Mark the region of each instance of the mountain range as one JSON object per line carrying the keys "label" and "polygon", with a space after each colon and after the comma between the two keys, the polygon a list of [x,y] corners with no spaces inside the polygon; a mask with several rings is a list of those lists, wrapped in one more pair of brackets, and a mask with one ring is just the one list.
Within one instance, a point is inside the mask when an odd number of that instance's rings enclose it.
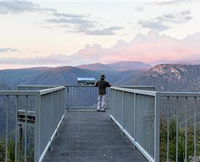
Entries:
{"label": "mountain range", "polygon": [[97,81],[99,79],[100,74],[105,74],[107,79],[113,83],[115,83],[123,78],[128,77],[126,76],[132,75],[132,76],[151,66],[151,65],[146,64],[141,62],[128,62],[123,61],[125,62],[121,62],[110,64],[96,64],[84,65],[76,67],[68,66],[58,67],[54,68],[46,67],[30,68],[22,69],[0,70],[0,81],[9,85],[10,87],[15,88],[17,85],[22,84],[38,84],[42,85],[46,84],[51,85],[63,85],[67,84],[69,85],[73,84],[77,84],[77,78],[80,77],[92,77],[96,78]]}
{"label": "mountain range", "polygon": [[50,67],[43,67],[23,69],[0,70],[0,89],[8,89],[15,88],[19,84],[59,85],[72,85],[77,84],[77,77],[94,77],[98,81],[100,74],[105,74],[107,79],[114,85],[147,85],[156,86],[157,90],[166,91],[199,91],[200,87],[200,65],[194,65],[172,64],[163,64],[157,65],[153,67],[151,65],[140,62],[122,61],[124,62],[120,62],[109,64],[102,64],[98,63],[94,64],[82,65],[76,67],[68,66],[58,67],[54,68]]}
{"label": "mountain range", "polygon": [[121,84],[128,85],[149,85],[154,86],[158,89],[156,90],[165,91],[200,91],[200,65],[190,65],[170,64],[162,64],[153,67],[146,71],[133,76],[129,76],[121,81]]}
{"label": "mountain range", "polygon": [[124,71],[128,71],[143,70],[148,69],[153,66],[149,65],[151,64],[142,63],[144,62],[130,61],[122,61],[118,62],[109,64],[96,63],[94,64],[83,65],[77,66],[78,68],[83,69],[99,71],[116,71],[120,72]]}

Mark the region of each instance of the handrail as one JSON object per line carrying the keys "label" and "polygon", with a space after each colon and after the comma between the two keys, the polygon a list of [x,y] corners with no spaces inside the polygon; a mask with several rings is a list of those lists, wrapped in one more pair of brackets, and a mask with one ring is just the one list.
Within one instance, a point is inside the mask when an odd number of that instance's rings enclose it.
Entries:
{"label": "handrail", "polygon": [[[160,133],[160,105],[160,99],[159,92],[153,91],[142,90],[116,87],[111,87],[111,109],[110,116],[111,118],[128,138],[149,161],[154,162],[159,162],[159,153],[160,149],[159,145],[160,143],[159,139]],[[144,134],[149,131],[150,134]]]}
{"label": "handrail", "polygon": [[93,85],[65,85],[65,87],[96,87]]}
{"label": "handrail", "polygon": [[159,92],[156,91],[152,91],[142,90],[135,89],[123,88],[115,87],[111,87],[111,89],[125,92],[134,93],[140,94],[142,95],[153,96],[157,96],[155,95]]}
{"label": "handrail", "polygon": [[129,88],[155,88],[155,86],[147,85],[116,85],[116,87]]}
{"label": "handrail", "polygon": [[[127,136],[130,140],[143,154],[149,161],[157,162],[159,161],[195,161],[199,157],[198,142],[198,137],[200,129],[198,124],[200,115],[199,110],[200,112],[200,92],[161,92],[141,90],[123,88],[115,87],[111,87],[111,118]],[[154,147],[154,152],[145,149],[145,145],[148,143],[142,135],[137,137],[136,135],[138,130],[144,133],[148,131],[142,126],[146,124],[150,132],[150,133],[145,135],[150,137],[152,133],[150,128],[154,128],[154,140],[154,144],[150,145]],[[180,142],[179,140],[183,140],[185,143]],[[150,125],[149,129],[147,125]],[[143,137],[144,139],[138,139]],[[139,125],[137,129],[135,128]],[[134,130],[132,133],[132,128]],[[137,119],[139,123],[137,123]],[[169,132],[173,131],[173,133]]]}
{"label": "handrail", "polygon": [[0,90],[0,96],[8,96],[6,95],[13,96],[18,96],[16,95],[24,96],[28,95],[29,97],[29,95],[33,96],[36,95],[40,95],[40,92],[38,91],[30,90],[26,91],[28,90]]}
{"label": "handrail", "polygon": [[40,95],[45,95],[50,93],[57,92],[57,91],[65,89],[65,86],[60,86],[58,87],[46,89],[40,90],[39,89]]}
{"label": "handrail", "polygon": [[57,87],[59,85],[17,85],[17,87]]}
{"label": "handrail", "polygon": [[65,86],[61,86],[59,87],[51,88],[40,90],[0,90],[0,95],[4,96],[9,95],[9,96],[24,95],[22,96],[31,95],[43,95],[54,92],[58,91],[62,89],[65,89]]}
{"label": "handrail", "polygon": [[[0,97],[5,97],[3,99],[5,104],[1,105],[0,106],[4,108],[5,107],[5,139],[5,158],[5,162],[9,162],[8,149],[8,143],[10,139],[9,136],[10,131],[14,133],[15,145],[15,161],[20,160],[18,153],[23,146],[24,149],[23,158],[25,162],[27,161],[28,155],[28,142],[27,144],[29,133],[28,135],[29,123],[30,117],[32,121],[31,126],[34,126],[35,133],[31,135],[35,135],[33,143],[34,143],[34,161],[38,162],[42,161],[56,134],[65,116],[65,110],[64,112],[65,104],[65,86],[51,88],[40,90],[36,89],[40,86],[35,85],[36,90],[28,90],[28,88],[25,90],[0,90]],[[9,114],[11,110],[15,114],[11,115],[14,117],[13,121],[15,121],[15,125],[11,129],[9,123]],[[23,129],[24,132],[23,137],[19,137],[19,129]],[[24,140],[23,145],[21,142],[21,146],[19,149],[19,140]],[[30,116],[29,117],[30,112],[35,112]],[[30,89],[34,88],[34,86],[31,87]]]}
{"label": "handrail", "polygon": [[191,97],[200,96],[200,92],[160,92],[160,96],[163,97],[168,97],[166,96],[175,97]]}

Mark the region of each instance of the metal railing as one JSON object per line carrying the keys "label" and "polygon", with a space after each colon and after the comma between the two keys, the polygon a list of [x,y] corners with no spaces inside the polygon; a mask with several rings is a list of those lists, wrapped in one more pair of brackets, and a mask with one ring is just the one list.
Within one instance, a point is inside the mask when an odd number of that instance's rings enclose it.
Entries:
{"label": "metal railing", "polygon": [[186,162],[195,162],[200,161],[200,93],[180,92],[177,93],[173,92],[162,92],[138,90],[134,89],[121,88],[113,87],[111,90],[111,110],[110,114],[111,118],[127,136],[131,141],[143,154],[149,161],[165,161],[170,162],[174,161],[179,162],[183,161]]}
{"label": "metal railing", "polygon": [[173,161],[180,162],[178,161],[191,162],[195,162],[200,161],[200,103],[200,93],[192,93],[188,92],[178,93],[168,93],[163,92],[159,94],[161,99],[160,120],[160,157],[161,161]]}
{"label": "metal railing", "polygon": [[[94,86],[84,85],[67,85],[66,88],[66,98],[67,96],[66,108],[71,108],[69,109],[78,108],[84,108],[82,109],[89,108],[96,108],[97,104],[98,90],[98,88]],[[122,86],[124,87],[132,89],[149,90],[155,90],[155,87],[151,86]],[[110,88],[107,88],[106,106],[106,108],[109,108],[110,106]]]}
{"label": "metal railing", "polygon": [[65,86],[41,90],[0,90],[0,101],[1,103],[0,107],[1,123],[0,127],[5,128],[5,131],[1,130],[0,135],[0,146],[2,149],[0,160],[7,162],[10,161],[42,161],[42,160],[50,145],[65,115],[64,111],[65,97]]}
{"label": "metal railing", "polygon": [[159,162],[159,139],[160,131],[159,127],[160,123],[159,108],[159,93],[154,91],[148,91],[132,89],[112,87],[111,90],[111,106],[110,117],[119,127],[126,135],[129,139],[138,149],[149,161],[154,161]]}
{"label": "metal railing", "polygon": [[[130,140],[147,159],[152,162],[165,161],[169,162],[174,161],[178,162],[181,161],[200,161],[200,93],[193,93],[185,92],[181,93],[157,92],[150,88],[146,87],[138,87],[134,88],[129,86],[125,88],[112,87],[110,92],[108,91],[110,95],[110,118],[114,121]],[[0,132],[0,149],[3,145],[3,150],[0,155],[0,161],[42,161],[65,116],[64,108],[92,108],[96,107],[96,101],[98,93],[98,89],[93,86],[65,86],[50,88],[46,86],[21,86],[22,90],[6,90],[0,91],[0,114],[1,120],[0,127],[3,128]],[[11,157],[10,148],[14,151],[14,159]],[[45,87],[50,89],[44,89]]]}
{"label": "metal railing", "polygon": [[123,86],[118,86],[116,87],[124,88],[135,89],[142,90],[155,91],[156,89],[156,87],[152,86],[142,86],[130,85],[127,85]]}
{"label": "metal railing", "polygon": [[[66,86],[66,95],[67,99],[66,108],[96,108],[98,94],[98,90],[97,87],[93,86],[85,85],[76,86],[70,85],[71,86]],[[108,97],[109,95],[109,89],[108,91]]]}
{"label": "metal railing", "polygon": [[19,90],[39,90],[53,88],[58,86],[55,85],[18,85],[17,88]]}
{"label": "metal railing", "polygon": [[65,106],[65,88],[66,87],[62,86],[61,87],[57,87],[40,91],[40,95],[39,95],[37,103],[38,105],[36,111],[36,123],[35,148],[35,157],[36,161],[42,161],[56,134],[64,118],[65,114],[64,110]]}

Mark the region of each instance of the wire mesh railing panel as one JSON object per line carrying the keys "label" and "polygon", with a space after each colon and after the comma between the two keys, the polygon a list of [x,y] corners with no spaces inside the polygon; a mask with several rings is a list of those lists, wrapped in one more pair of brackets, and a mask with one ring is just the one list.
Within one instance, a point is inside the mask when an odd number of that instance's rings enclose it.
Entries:
{"label": "wire mesh railing panel", "polygon": [[116,102],[117,100],[116,105],[116,118],[118,122],[122,125],[123,123],[122,119],[123,121],[123,93],[124,92],[120,91],[119,92],[118,91],[116,95],[117,99]]}
{"label": "wire mesh railing panel", "polygon": [[55,88],[43,90],[40,91],[40,94],[37,99],[37,107],[38,107],[36,111],[36,135],[35,142],[37,146],[36,145],[35,152],[36,150],[35,157],[36,161],[42,161],[52,142],[58,129],[59,128],[61,123],[64,118],[65,112],[64,113],[65,103],[65,87],[57,87]]}
{"label": "wire mesh railing panel", "polygon": [[111,94],[110,98],[111,96],[110,103],[110,108],[111,114],[115,117],[116,117],[117,109],[117,92],[116,91],[111,89]]}
{"label": "wire mesh railing panel", "polygon": [[134,103],[135,105],[134,100],[135,94],[126,92],[124,92],[124,116],[123,120],[124,124],[124,127],[131,136],[134,137],[134,131],[135,119],[132,117],[136,116],[133,114],[135,113],[134,108]]}
{"label": "wire mesh railing panel", "polygon": [[159,111],[159,106],[158,102],[159,98],[157,92],[131,89],[126,88],[112,87],[111,90],[111,117],[114,121],[119,127],[127,136],[132,142],[144,155],[149,161],[159,161],[159,156],[156,156],[156,154],[159,154],[159,121],[157,116]]}
{"label": "wire mesh railing panel", "polygon": [[138,94],[136,94],[136,104],[135,117],[136,127],[135,131],[136,135],[135,139],[153,158],[154,156],[154,132],[155,108],[155,97],[151,96],[147,96]]}
{"label": "wire mesh railing panel", "polygon": [[[91,86],[66,86],[66,108],[95,108],[97,107],[98,89],[97,87]],[[110,92],[109,88],[107,88],[106,103],[106,108],[108,108],[110,104],[110,98],[109,100]]]}

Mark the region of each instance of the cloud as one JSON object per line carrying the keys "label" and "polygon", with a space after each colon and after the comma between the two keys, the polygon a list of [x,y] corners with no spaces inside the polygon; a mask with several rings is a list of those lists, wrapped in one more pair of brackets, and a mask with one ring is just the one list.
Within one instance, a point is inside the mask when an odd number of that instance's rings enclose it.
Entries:
{"label": "cloud", "polygon": [[159,5],[169,5],[182,4],[186,3],[199,2],[199,0],[164,0],[166,1],[157,2],[153,2],[150,4]]}
{"label": "cloud", "polygon": [[191,13],[190,10],[184,10],[186,11],[176,12],[178,13],[165,14],[160,17],[155,18],[158,20],[159,20],[164,23],[170,23],[179,24],[186,23],[192,19]]}
{"label": "cloud", "polygon": [[64,13],[54,12],[54,18],[49,19],[45,20],[49,23],[58,25],[60,27],[64,28],[68,28],[72,29],[73,32],[77,32],[86,34],[87,35],[114,35],[116,31],[123,29],[123,27],[119,26],[112,26],[101,28],[100,29],[97,27],[98,25],[97,21],[91,20],[88,17],[81,15],[66,14]]}
{"label": "cloud", "polygon": [[152,30],[152,29],[158,31],[163,31],[168,29],[172,27],[170,26],[176,24],[181,24],[189,22],[192,18],[190,10],[185,10],[183,11],[172,13],[163,14],[162,16],[159,16],[149,20],[142,20],[138,21],[138,24],[142,26],[144,28],[148,28]]}
{"label": "cloud", "polygon": [[78,19],[83,18],[86,16],[80,15],[71,14],[61,13],[57,11],[55,9],[53,15],[57,17],[68,18],[80,18]]}
{"label": "cloud", "polygon": [[110,63],[120,61],[142,61],[148,63],[154,63],[163,60],[167,62],[178,60],[200,60],[200,33],[196,33],[185,38],[181,40],[162,35],[155,31],[151,31],[146,35],[139,34],[130,42],[118,41],[113,47],[109,48],[104,48],[97,44],[92,45],[88,45],[84,48],[80,50],[76,53],[70,56],[63,54],[53,54],[49,56],[45,57],[23,58],[11,58],[5,57],[0,59],[0,64],[19,65],[27,65],[31,66],[36,65],[41,66],[45,65],[52,66],[75,65],[86,64],[98,62],[103,63]]}
{"label": "cloud", "polygon": [[170,60],[191,59],[200,58],[200,48],[199,50],[200,42],[200,33],[196,33],[181,40],[162,35],[155,31],[151,31],[146,35],[138,34],[132,41],[128,43],[126,42],[120,41],[114,46],[110,48],[103,48],[98,45],[87,46],[83,49],[76,53],[76,57],[79,57],[81,59],[87,60],[91,59],[91,62],[96,62],[109,63],[119,61],[125,61],[129,60],[136,61],[143,61],[149,63],[155,62],[159,60]]}
{"label": "cloud", "polygon": [[[71,14],[59,12],[55,9],[47,8],[42,8],[38,5],[34,3],[20,0],[2,0],[4,1],[0,1],[0,14],[17,14],[27,12],[43,12],[48,13],[51,18],[47,19],[46,22],[52,25],[52,24],[56,24],[58,26],[56,27],[69,28],[74,32],[77,32],[86,34],[87,35],[114,35],[117,30],[120,30],[124,27],[116,26],[110,26],[102,28],[99,28],[98,25],[97,21],[91,20],[88,16],[76,14]],[[43,25],[46,27],[50,27],[51,26]]]}
{"label": "cloud", "polygon": [[4,1],[0,1],[0,14],[16,14],[26,12],[35,11],[39,9],[40,8],[36,5],[30,2],[18,0],[2,0]]}
{"label": "cloud", "polygon": [[114,35],[115,33],[115,31],[123,29],[123,27],[117,26],[110,26],[112,27],[102,28],[104,29],[100,29],[94,30],[96,29],[87,29],[81,30],[81,28],[78,30],[81,32],[83,32],[88,35]]}
{"label": "cloud", "polygon": [[26,1],[18,0],[1,0],[0,3],[0,14],[18,14],[26,12],[52,12],[56,13],[57,11],[55,9],[47,8],[42,8],[38,5],[34,3]]}
{"label": "cloud", "polygon": [[[80,57],[76,56],[77,55],[69,56],[68,56],[64,54],[51,54],[53,55],[42,57],[35,57],[27,58],[9,57],[5,57],[0,59],[0,65],[12,65],[12,66],[16,65],[35,66],[35,65],[40,66],[57,66],[74,65],[79,65],[80,63]],[[83,63],[90,63],[90,61],[88,62],[88,60],[82,58],[81,62]]]}
{"label": "cloud", "polygon": [[163,31],[168,29],[171,28],[165,25],[161,22],[157,20],[148,20],[146,21],[140,21],[137,23],[143,27],[143,28],[147,28],[152,29],[158,31]]}
{"label": "cloud", "polygon": [[0,53],[1,53],[5,52],[3,53],[8,52],[17,52],[18,50],[19,49],[7,48],[0,48]]}
{"label": "cloud", "polygon": [[50,23],[61,24],[65,24],[62,26],[67,25],[77,25],[75,26],[79,28],[83,27],[85,28],[94,27],[94,25],[92,21],[86,20],[82,18],[73,18],[70,17],[66,18],[55,18],[49,19],[46,21]]}

